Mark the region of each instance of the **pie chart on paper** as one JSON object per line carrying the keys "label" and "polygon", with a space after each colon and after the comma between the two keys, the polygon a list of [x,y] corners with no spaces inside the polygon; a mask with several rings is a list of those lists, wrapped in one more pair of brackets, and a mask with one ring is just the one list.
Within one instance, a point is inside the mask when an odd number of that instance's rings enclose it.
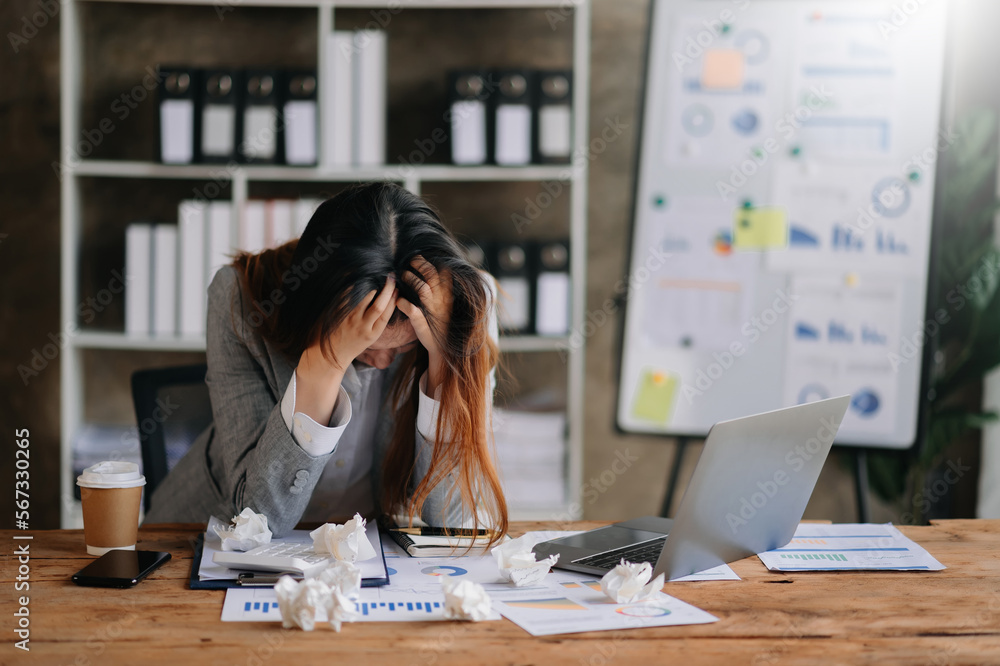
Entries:
{"label": "pie chart on paper", "polygon": [[421,569],[421,573],[430,576],[461,576],[469,572],[465,569],[454,566],[432,566]]}

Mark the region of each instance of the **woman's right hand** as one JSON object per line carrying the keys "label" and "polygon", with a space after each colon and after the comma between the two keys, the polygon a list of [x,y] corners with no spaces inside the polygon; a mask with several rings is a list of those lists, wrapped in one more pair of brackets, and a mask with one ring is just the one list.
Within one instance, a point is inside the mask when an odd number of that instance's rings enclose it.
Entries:
{"label": "woman's right hand", "polygon": [[337,370],[344,372],[349,365],[381,336],[396,306],[398,291],[395,284],[395,276],[390,274],[381,292],[371,291],[362,300],[347,316],[337,329],[331,335],[329,344],[335,358],[330,361]]}

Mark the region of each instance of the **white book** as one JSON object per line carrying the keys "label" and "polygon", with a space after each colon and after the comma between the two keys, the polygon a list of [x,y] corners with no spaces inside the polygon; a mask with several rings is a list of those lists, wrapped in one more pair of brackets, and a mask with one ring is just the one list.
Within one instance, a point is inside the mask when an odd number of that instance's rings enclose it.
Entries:
{"label": "white book", "polygon": [[364,30],[354,33],[357,57],[354,70],[356,75],[356,122],[358,146],[356,163],[361,166],[379,166],[385,163],[386,143],[387,32],[377,30]]}
{"label": "white book", "polygon": [[249,200],[245,204],[241,221],[238,249],[255,255],[267,248],[267,202],[263,200]]}
{"label": "white book", "polygon": [[178,213],[179,289],[178,295],[179,303],[178,308],[179,314],[178,329],[181,336],[200,336],[205,334],[206,320],[205,258],[206,246],[206,203],[188,199],[179,204]]}
{"label": "white book", "polygon": [[163,224],[155,224],[153,230],[153,287],[152,310],[152,334],[170,336],[177,334],[177,296],[178,274],[177,253],[178,230],[177,225]]}
{"label": "white book", "polygon": [[355,50],[353,33],[349,31],[335,31],[327,35],[326,44],[325,80],[321,82],[322,103],[321,108],[322,121],[323,163],[328,166],[349,166],[355,161],[352,146],[354,131],[354,70]]}
{"label": "white book", "polygon": [[322,199],[304,198],[295,202],[294,217],[294,229],[295,237],[300,237],[316,210],[323,201]]}
{"label": "white book", "polygon": [[218,269],[230,262],[233,249],[232,234],[232,204],[228,201],[212,201],[208,207],[208,229],[206,253],[205,289],[210,285]]}
{"label": "white book", "polygon": [[268,247],[274,248],[281,245],[295,237],[293,221],[293,210],[295,201],[286,199],[275,199],[268,202],[269,212]]}
{"label": "white book", "polygon": [[161,102],[160,109],[161,143],[161,161],[166,164],[189,164],[193,162],[194,140],[194,124],[195,104],[193,99],[168,99]]}
{"label": "white book", "polygon": [[145,223],[132,223],[126,227],[126,245],[125,268],[126,279],[125,320],[125,332],[130,335],[148,336],[151,331],[152,261],[152,225]]}

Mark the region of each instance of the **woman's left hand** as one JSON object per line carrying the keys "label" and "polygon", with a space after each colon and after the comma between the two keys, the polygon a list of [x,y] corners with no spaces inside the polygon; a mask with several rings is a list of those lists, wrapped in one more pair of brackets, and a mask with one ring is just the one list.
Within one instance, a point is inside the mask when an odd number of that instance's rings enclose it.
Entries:
{"label": "woman's left hand", "polygon": [[446,365],[438,341],[446,336],[450,321],[453,299],[451,277],[447,270],[439,271],[419,254],[410,265],[417,272],[407,271],[402,279],[416,291],[428,317],[421,308],[402,298],[398,298],[396,305],[410,320],[419,341],[428,351],[429,360],[427,394],[431,397],[443,380]]}

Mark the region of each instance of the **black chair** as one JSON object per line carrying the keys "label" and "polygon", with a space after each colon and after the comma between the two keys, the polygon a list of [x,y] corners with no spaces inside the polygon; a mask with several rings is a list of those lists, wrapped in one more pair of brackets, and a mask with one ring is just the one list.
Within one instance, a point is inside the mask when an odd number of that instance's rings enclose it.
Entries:
{"label": "black chair", "polygon": [[206,364],[139,370],[133,373],[131,383],[142,454],[143,470],[146,480],[144,491],[144,510],[149,512],[153,491],[166,478],[167,474],[188,450],[198,436],[213,420],[208,390],[205,382]]}

